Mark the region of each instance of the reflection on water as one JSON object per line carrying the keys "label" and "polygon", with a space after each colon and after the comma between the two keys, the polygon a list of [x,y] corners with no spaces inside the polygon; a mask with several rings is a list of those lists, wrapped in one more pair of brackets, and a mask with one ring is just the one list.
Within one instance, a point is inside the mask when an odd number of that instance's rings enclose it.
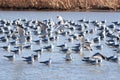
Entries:
{"label": "reflection on water", "polygon": [[[119,64],[106,61],[103,61],[101,65],[93,65],[87,64],[80,60],[84,57],[82,56],[90,56],[99,51],[107,56],[113,55],[113,53],[114,53],[112,49],[105,45],[105,40],[101,41],[104,47],[103,50],[97,50],[95,47],[93,51],[88,51],[84,50],[83,53],[84,54],[78,54],[74,52],[73,51],[72,58],[73,56],[73,61],[69,62],[67,62],[64,60],[65,54],[60,51],[60,48],[56,47],[54,48],[56,49],[52,52],[47,52],[49,51],[45,50],[39,60],[40,61],[35,61],[35,62],[32,66],[30,63],[30,65],[24,62],[22,57],[25,56],[29,56],[33,53],[35,52],[31,51],[37,49],[44,47],[42,46],[47,46],[50,44],[54,44],[54,46],[55,46],[59,45],[63,43],[67,43],[67,46],[71,47],[80,42],[76,40],[72,42],[67,41],[66,39],[67,39],[70,37],[68,36],[59,35],[60,40],[51,42],[53,41],[47,43],[37,44],[34,42],[32,45],[32,50],[28,49],[23,49],[19,55],[16,55],[16,58],[14,62],[11,62],[2,56],[5,55],[9,54],[9,53],[1,48],[0,49],[0,80],[6,80],[4,79],[13,80],[57,80],[119,80],[120,72],[120,66]],[[59,15],[63,16],[65,20],[66,19],[74,21],[73,22],[84,18],[86,20],[92,20],[90,21],[96,20],[100,21],[101,20],[106,20],[108,24],[114,21],[119,21],[120,17],[118,12],[38,12],[26,11],[22,12],[16,11],[1,11],[0,13],[0,17],[1,19],[5,19],[12,20],[20,18],[22,19],[35,20],[37,19],[42,21],[46,19],[51,19],[56,22],[58,22],[56,16]],[[38,62],[47,60],[52,54],[52,65],[49,67],[43,64],[41,64]],[[89,34],[85,37],[88,38],[90,39],[88,40],[92,40],[92,39],[97,36],[93,34]],[[22,45],[24,41],[25,42],[24,36],[22,36],[19,41]],[[39,37],[32,35],[32,39],[35,41]],[[89,29],[93,28],[93,26],[91,25],[89,25]],[[76,31],[73,31],[72,34],[76,33]],[[4,43],[0,43],[0,45],[4,45]],[[95,32],[98,33],[100,32]]]}

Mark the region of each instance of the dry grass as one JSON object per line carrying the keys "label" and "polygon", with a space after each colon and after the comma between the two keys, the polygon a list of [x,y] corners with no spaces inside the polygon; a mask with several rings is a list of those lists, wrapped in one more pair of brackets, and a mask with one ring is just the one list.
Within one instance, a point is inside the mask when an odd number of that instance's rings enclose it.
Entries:
{"label": "dry grass", "polygon": [[110,10],[109,9],[117,10],[115,9],[120,9],[120,0],[0,0],[0,8],[3,9],[5,8],[10,9],[40,9],[38,10],[42,9],[61,10],[79,10],[83,9],[87,10],[92,9],[104,9],[102,10],[106,9]]}

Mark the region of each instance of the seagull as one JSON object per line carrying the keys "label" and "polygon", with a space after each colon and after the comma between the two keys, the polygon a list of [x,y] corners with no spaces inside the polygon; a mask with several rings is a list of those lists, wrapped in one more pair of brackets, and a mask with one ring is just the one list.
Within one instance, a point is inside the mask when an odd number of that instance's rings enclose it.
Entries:
{"label": "seagull", "polygon": [[31,49],[31,44],[27,44],[22,47],[26,49]]}
{"label": "seagull", "polygon": [[49,66],[51,65],[51,58],[48,59],[50,60],[39,62]]}
{"label": "seagull", "polygon": [[66,43],[56,46],[59,47],[62,49],[63,49],[68,46],[67,45]]}
{"label": "seagull", "polygon": [[75,46],[74,49],[71,49],[77,53],[81,53],[83,50],[81,46]]}
{"label": "seagull", "polygon": [[34,62],[34,55],[32,54],[31,56],[25,57],[21,57],[25,59],[26,60],[22,60],[28,63],[29,64],[33,64]]}
{"label": "seagull", "polygon": [[65,57],[65,61],[72,61],[72,58],[71,53],[67,53]]}
{"label": "seagull", "polygon": [[15,54],[20,54],[20,47],[15,47],[15,49],[9,51],[12,52]]}
{"label": "seagull", "polygon": [[120,48],[113,50],[114,51],[117,53],[120,53]]}
{"label": "seagull", "polygon": [[7,42],[7,38],[5,36],[1,36],[3,37],[0,37],[0,41],[3,42]]}
{"label": "seagull", "polygon": [[32,51],[38,53],[41,55],[43,52],[43,48],[34,50]]}
{"label": "seagull", "polygon": [[86,62],[93,65],[97,65],[101,64],[102,60],[103,59],[99,59],[97,58],[93,59],[89,57],[82,59],[82,61]]}
{"label": "seagull", "polygon": [[39,39],[34,40],[32,41],[36,43],[36,44],[40,44],[41,42],[41,40]]}
{"label": "seagull", "polygon": [[17,26],[18,30],[19,37],[20,36],[24,36],[25,34],[24,29],[22,24],[18,24],[18,28]]}
{"label": "seagull", "polygon": [[60,30],[60,31],[64,30],[65,26],[65,21],[61,16],[57,16],[57,18],[59,21],[57,25],[56,24],[56,28]]}
{"label": "seagull", "polygon": [[63,53],[71,53],[72,52],[70,48],[66,48],[61,50]]}
{"label": "seagull", "polygon": [[97,48],[95,49],[102,50],[103,46],[104,45],[96,45],[95,47]]}
{"label": "seagull", "polygon": [[64,22],[64,18],[63,20],[62,16],[57,16],[58,21],[59,19],[59,24],[62,24],[63,26]]}
{"label": "seagull", "polygon": [[5,55],[3,56],[9,59],[7,60],[14,61],[15,59],[15,54],[11,55]]}
{"label": "seagull", "polygon": [[12,45],[16,45],[16,40],[11,41],[9,42],[11,46]]}
{"label": "seagull", "polygon": [[34,55],[34,60],[38,60],[40,58],[40,54],[38,53]]}
{"label": "seagull", "polygon": [[107,58],[108,61],[115,62],[119,62],[120,61],[120,57],[118,53],[114,54],[114,55]]}
{"label": "seagull", "polygon": [[10,44],[2,46],[0,46],[0,48],[2,48],[7,51],[9,51],[10,47]]}
{"label": "seagull", "polygon": [[90,57],[85,57],[81,60],[84,61],[93,65],[100,64],[102,63],[102,60],[107,60],[107,58],[108,57],[104,56],[98,52],[96,53]]}
{"label": "seagull", "polygon": [[53,51],[54,47],[52,44],[48,46],[46,46],[42,49],[45,49],[51,52]]}
{"label": "seagull", "polygon": [[83,48],[88,49],[86,50],[92,51],[93,49],[92,48],[92,44],[94,43],[84,40],[86,41],[81,44]]}
{"label": "seagull", "polygon": [[96,53],[93,55],[92,54],[92,58],[96,58],[100,59],[107,60],[107,57],[102,54],[98,52]]}
{"label": "seagull", "polygon": [[97,37],[93,39],[94,43],[99,43],[101,40],[99,35],[98,37]]}

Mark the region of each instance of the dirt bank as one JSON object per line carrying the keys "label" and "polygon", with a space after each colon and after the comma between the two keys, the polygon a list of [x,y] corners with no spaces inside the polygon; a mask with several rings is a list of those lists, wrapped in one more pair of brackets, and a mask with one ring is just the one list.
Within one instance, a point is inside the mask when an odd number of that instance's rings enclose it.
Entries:
{"label": "dirt bank", "polygon": [[79,10],[77,11],[82,10],[88,10],[92,9],[105,10],[115,10],[120,9],[120,0],[0,0],[0,9],[4,10],[8,9],[9,10],[32,10],[30,9],[37,10]]}

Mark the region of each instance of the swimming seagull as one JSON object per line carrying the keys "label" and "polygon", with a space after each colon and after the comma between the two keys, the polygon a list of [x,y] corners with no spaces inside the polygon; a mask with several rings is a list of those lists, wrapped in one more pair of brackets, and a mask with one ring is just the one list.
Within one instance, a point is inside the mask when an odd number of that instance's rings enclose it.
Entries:
{"label": "swimming seagull", "polygon": [[32,54],[31,56],[25,57],[21,57],[25,59],[26,60],[22,60],[28,63],[29,64],[33,64],[34,62],[34,55]]}
{"label": "swimming seagull", "polygon": [[73,57],[72,59],[71,53],[67,53],[65,57],[65,60],[68,61],[72,61]]}
{"label": "swimming seagull", "polygon": [[115,51],[116,53],[120,53],[120,48],[116,48],[118,49],[112,50]]}
{"label": "swimming seagull", "polygon": [[16,45],[16,40],[11,40],[13,41],[9,41],[10,45]]}
{"label": "swimming seagull", "polygon": [[68,39],[69,42],[73,42],[74,39],[71,37],[69,38]]}
{"label": "swimming seagull", "polygon": [[92,58],[96,59],[97,58],[103,60],[101,59],[106,60],[107,60],[107,57],[102,54],[98,52],[96,53],[93,55],[92,54]]}
{"label": "swimming seagull", "polygon": [[0,37],[0,41],[5,42],[9,41],[8,40],[5,36],[1,36],[3,37]]}
{"label": "swimming seagull", "polygon": [[31,33],[29,32],[25,34],[26,37],[25,38],[27,42],[30,42],[32,38],[31,35]]}
{"label": "swimming seagull", "polygon": [[104,45],[96,45],[95,47],[100,50],[102,50],[103,46]]}
{"label": "swimming seagull", "polygon": [[77,53],[82,53],[83,49],[82,50],[82,46],[75,46],[74,49],[71,49]]}
{"label": "swimming seagull", "polygon": [[53,51],[54,47],[52,44],[48,46],[46,46],[42,49],[45,49],[51,52]]}
{"label": "swimming seagull", "polygon": [[9,51],[12,52],[15,54],[20,54],[20,50],[21,51],[19,46],[15,47],[13,47],[15,48]]}
{"label": "swimming seagull", "polygon": [[66,43],[56,46],[59,47],[62,49],[63,49],[68,46],[67,45]]}
{"label": "swimming seagull", "polygon": [[38,52],[35,56],[34,54],[34,60],[38,60],[40,58],[40,54]]}
{"label": "swimming seagull", "polygon": [[43,48],[34,50],[32,51],[38,53],[41,55],[43,52]]}
{"label": "swimming seagull", "polygon": [[3,56],[9,59],[7,60],[14,61],[15,59],[15,54],[11,54],[13,55],[5,55]]}
{"label": "swimming seagull", "polygon": [[102,60],[108,60],[107,57],[98,52],[96,53],[90,57],[85,57],[81,60],[84,61],[93,65],[100,64],[102,63]]}
{"label": "swimming seagull", "polygon": [[113,56],[107,57],[107,60],[113,62],[117,62],[117,64],[120,60],[120,55],[117,53],[116,52]]}
{"label": "swimming seagull", "polygon": [[63,53],[71,53],[72,52],[70,48],[66,48],[61,50]]}
{"label": "swimming seagull", "polygon": [[0,48],[2,48],[7,51],[9,51],[10,47],[10,43],[7,44],[9,45],[0,46]]}
{"label": "swimming seagull", "polygon": [[51,65],[51,58],[48,59],[50,60],[44,61],[39,62],[49,66]]}
{"label": "swimming seagull", "polygon": [[81,60],[83,61],[93,65],[97,65],[101,64],[102,60],[102,59],[95,58],[95,59],[88,57]]}
{"label": "swimming seagull", "polygon": [[101,40],[99,35],[98,37],[97,37],[93,39],[94,43],[99,43]]}
{"label": "swimming seagull", "polygon": [[29,44],[27,44],[22,47],[25,49],[31,49],[31,43]]}
{"label": "swimming seagull", "polygon": [[40,54],[38,53],[36,54],[32,54],[31,56],[23,57],[21,57],[27,60],[32,60],[33,57],[33,60],[34,58],[33,63],[34,61],[35,60],[38,60],[40,58]]}
{"label": "swimming seagull", "polygon": [[36,44],[40,44],[41,42],[41,40],[39,39],[34,40],[32,41],[36,43]]}
{"label": "swimming seagull", "polygon": [[49,42],[49,39],[48,38],[44,38],[43,37],[42,42],[47,43]]}
{"label": "swimming seagull", "polygon": [[82,47],[90,51],[92,51],[93,50],[91,44],[92,43],[84,43],[86,44],[82,44]]}

